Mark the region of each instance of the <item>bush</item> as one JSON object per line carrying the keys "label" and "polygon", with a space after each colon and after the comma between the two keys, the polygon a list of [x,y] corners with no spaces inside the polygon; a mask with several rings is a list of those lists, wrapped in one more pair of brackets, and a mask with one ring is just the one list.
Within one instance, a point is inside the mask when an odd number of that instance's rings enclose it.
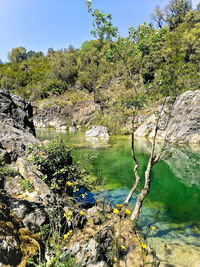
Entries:
{"label": "bush", "polygon": [[54,79],[52,80],[47,80],[47,82],[45,86],[45,91],[48,93],[46,94],[50,93],[58,95],[63,94],[68,88],[68,86],[66,82]]}
{"label": "bush", "polygon": [[44,181],[49,185],[53,192],[58,193],[62,195],[66,194],[70,196],[74,196],[80,189],[84,189],[84,191],[88,191],[90,189],[87,183],[84,179],[85,174],[86,176],[86,171],[82,169],[80,165],[76,163],[73,163],[73,159],[71,153],[73,149],[67,145],[60,138],[52,140],[45,148],[44,145],[37,145],[30,150],[33,154],[32,159],[44,175]]}

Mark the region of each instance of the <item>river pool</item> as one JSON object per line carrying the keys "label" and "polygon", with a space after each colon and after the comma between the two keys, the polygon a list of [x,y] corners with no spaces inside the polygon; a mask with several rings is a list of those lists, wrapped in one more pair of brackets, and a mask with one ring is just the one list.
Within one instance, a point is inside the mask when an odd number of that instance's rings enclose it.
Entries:
{"label": "river pool", "polygon": [[[144,203],[141,216],[138,223],[141,231],[151,245],[156,251],[157,255],[161,261],[160,266],[200,267],[200,147],[177,147],[171,149],[172,156],[165,160],[160,161],[153,169],[152,174],[152,185],[148,196]],[[96,158],[90,163],[93,174],[101,178],[103,182],[102,190],[98,193],[97,198],[103,198],[105,193],[108,200],[111,200],[114,205],[123,202],[132,185],[134,180],[133,171],[133,163],[130,148],[130,138],[127,136],[122,136],[110,137],[109,140],[100,140],[93,138],[86,140],[84,134],[77,132],[71,134],[50,129],[37,129],[37,136],[40,140],[51,139],[57,135],[61,136],[69,145],[74,145],[77,149],[74,156],[78,160],[84,157],[84,154],[91,152],[95,154]],[[151,143],[143,138],[136,141],[136,152],[139,163],[139,174],[143,177],[148,158],[149,152],[151,148]],[[157,228],[152,232],[152,226]],[[134,198],[130,205],[134,205]]]}

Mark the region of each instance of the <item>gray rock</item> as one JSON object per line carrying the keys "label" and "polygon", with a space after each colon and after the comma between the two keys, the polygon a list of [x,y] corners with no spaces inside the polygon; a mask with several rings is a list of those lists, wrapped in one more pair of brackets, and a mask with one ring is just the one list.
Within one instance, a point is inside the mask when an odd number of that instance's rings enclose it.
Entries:
{"label": "gray rock", "polygon": [[13,197],[16,197],[22,195],[23,191],[21,185],[21,183],[23,179],[21,177],[17,176],[13,178],[9,178],[11,179],[5,181],[4,187],[0,188],[3,189],[5,189],[7,193]]}
{"label": "gray rock", "polygon": [[109,137],[109,134],[107,128],[102,126],[93,126],[91,129],[86,131],[86,134],[85,132],[86,137]]}
{"label": "gray rock", "polygon": [[99,261],[101,262],[93,263],[86,266],[88,267],[104,267],[108,265],[103,261]]}
{"label": "gray rock", "polygon": [[75,123],[75,125],[91,125],[91,122],[93,118],[100,110],[100,105],[91,101],[81,101],[74,106],[72,116],[72,120],[71,118],[72,123]]}
{"label": "gray rock", "polygon": [[55,128],[59,130],[65,130],[66,128],[66,126],[69,122],[69,118],[68,118],[71,112],[71,110],[70,106],[65,105],[63,109],[57,104],[51,104],[51,102],[47,101],[46,103],[42,103],[38,108],[36,107],[34,107],[34,123],[35,127],[40,128],[48,128],[50,127]]}
{"label": "gray rock", "polygon": [[70,255],[75,256],[73,255],[77,254],[80,249],[80,242],[76,242],[70,247],[69,251]]}
{"label": "gray rock", "polygon": [[77,263],[81,264],[83,266],[88,266],[90,264],[94,264],[96,262],[98,251],[98,242],[95,241],[95,239],[91,239],[85,244],[84,244],[80,252],[77,253],[76,258]]}
{"label": "gray rock", "polygon": [[21,219],[24,226],[31,231],[35,232],[39,231],[41,226],[47,223],[49,219],[48,215],[43,206],[39,203],[31,202],[27,200],[16,199],[8,195],[4,190],[0,190],[0,203],[1,203],[9,207],[17,216],[17,217]]}
{"label": "gray rock", "polygon": [[42,196],[48,194],[50,194],[50,190],[48,186],[42,179],[43,174],[39,171],[33,163],[29,162],[24,158],[20,157],[21,158],[18,158],[16,162],[16,166],[18,167],[18,170],[21,175],[25,180],[29,180],[32,184],[37,192],[38,197],[39,196]]}
{"label": "gray rock", "polygon": [[11,213],[9,208],[4,205],[1,204],[0,207],[0,266],[9,266],[17,266],[21,261],[23,255],[20,246],[20,241],[19,234],[18,230],[22,227],[22,225]]}
{"label": "gray rock", "polygon": [[9,120],[10,124],[15,127],[17,128],[21,128],[26,130],[34,135],[35,135],[35,131],[32,118],[33,118],[33,109],[30,102],[25,100],[19,96],[13,95],[9,93],[10,92],[4,90],[0,90],[0,120],[2,121]]}
{"label": "gray rock", "polygon": [[32,120],[32,107],[30,102],[23,100],[20,96],[11,95],[8,91],[0,90],[0,158],[8,163],[15,161],[18,157],[26,154],[29,145],[35,143],[40,143],[35,137],[35,131],[34,126]]}
{"label": "gray rock", "polygon": [[39,107],[34,106],[34,123],[35,127],[40,128],[45,128],[52,127],[58,129],[63,130],[67,129],[66,125],[72,125],[69,127],[69,131],[73,131],[78,129],[80,125],[91,125],[91,121],[94,116],[100,109],[100,105],[97,104],[92,101],[82,101],[73,106],[70,105],[65,103],[62,108],[59,104],[52,103],[52,102],[47,100],[44,104],[43,102]]}
{"label": "gray rock", "polygon": [[[162,131],[158,131],[157,139],[163,140],[166,136],[170,142],[175,143],[200,143],[200,89],[195,91],[188,91],[184,93],[178,97],[173,105],[168,122],[166,119],[166,114],[162,116],[159,124],[163,129],[163,125],[167,124]],[[155,130],[156,118],[155,114],[151,114],[138,128],[135,133],[135,136],[143,136],[148,138],[152,138]],[[161,107],[156,110],[159,111]]]}
{"label": "gray rock", "polygon": [[60,256],[60,259],[65,260],[69,254],[70,255],[73,257],[77,256],[76,257],[76,262],[77,264],[81,264],[81,266],[100,267],[102,267],[107,266],[105,262],[103,261],[98,262],[96,261],[98,254],[98,244],[94,239],[90,239],[89,242],[88,242],[82,246],[82,249],[80,246],[80,242],[76,242],[71,245],[71,247]]}

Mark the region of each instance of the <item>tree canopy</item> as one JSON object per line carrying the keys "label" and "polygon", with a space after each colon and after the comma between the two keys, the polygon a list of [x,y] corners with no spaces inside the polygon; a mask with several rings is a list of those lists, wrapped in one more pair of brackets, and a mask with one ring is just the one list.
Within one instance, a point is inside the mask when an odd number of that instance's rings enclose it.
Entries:
{"label": "tree canopy", "polygon": [[[165,79],[173,69],[176,77],[176,85],[180,93],[186,90],[194,90],[198,88],[200,68],[200,11],[199,7],[192,9],[190,1],[182,0],[171,0],[166,8],[162,11],[158,5],[152,15],[155,22],[155,26],[144,22],[136,28],[130,27],[128,37],[122,37],[118,34],[118,30],[112,23],[112,18],[111,14],[105,14],[97,10],[91,11],[91,1],[89,1],[89,10],[92,14],[94,19],[92,32],[95,38],[95,40],[85,41],[79,49],[75,49],[71,46],[62,50],[55,51],[53,48],[49,48],[48,52],[45,56],[41,51],[28,51],[23,47],[17,47],[11,50],[8,63],[0,63],[0,87],[9,90],[31,100],[37,100],[61,94],[69,90],[74,90],[74,92],[85,90],[90,93],[95,92],[96,88],[107,88],[112,85],[114,80],[120,80],[120,84],[121,96],[119,96],[119,101],[130,101],[130,95],[127,90],[137,87],[139,91],[143,92],[149,88],[154,88],[153,98],[157,99],[165,95],[164,88],[161,90],[159,84],[163,84]],[[127,74],[127,67],[132,74],[132,79]],[[126,94],[128,99],[123,99]]]}

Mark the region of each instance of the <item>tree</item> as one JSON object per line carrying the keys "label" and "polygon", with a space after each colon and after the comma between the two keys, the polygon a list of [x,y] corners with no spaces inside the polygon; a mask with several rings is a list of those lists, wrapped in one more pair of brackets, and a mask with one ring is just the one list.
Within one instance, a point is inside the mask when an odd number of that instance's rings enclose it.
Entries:
{"label": "tree", "polygon": [[[173,82],[170,76],[168,80],[163,80],[163,86],[166,87],[165,93],[166,95],[164,99],[160,110],[157,115],[157,117],[154,134],[152,141],[152,146],[150,155],[148,163],[146,168],[145,175],[145,180],[144,187],[138,195],[135,207],[131,216],[131,218],[135,223],[139,216],[142,205],[144,200],[147,196],[149,192],[151,185],[151,174],[153,166],[159,161],[163,152],[165,148],[164,146],[159,153],[156,153],[156,138],[159,130],[161,130],[160,120],[162,115],[166,112],[166,107],[167,97],[169,92],[169,88],[171,85],[169,81]],[[112,24],[111,20],[111,16],[109,16],[109,24],[107,24],[107,20],[108,16],[102,13],[98,10],[92,11],[91,4],[89,10],[92,14],[94,18],[93,26],[96,26],[96,22],[98,26],[93,32],[95,37],[103,38],[109,36],[109,41],[112,42],[113,47],[117,52],[124,63],[126,67],[127,73],[132,81],[133,75],[127,63],[126,57],[120,53],[116,44],[111,38],[116,37],[117,30]],[[132,110],[132,128],[131,135],[132,137],[131,148],[134,165],[134,172],[136,180],[125,201],[124,200],[124,205],[127,206],[134,192],[138,187],[140,181],[140,177],[138,171],[139,163],[135,153],[135,119],[138,112],[143,105],[146,96],[147,90],[144,94],[140,94],[137,89],[137,87],[134,87],[135,91],[135,96],[132,100],[131,106]],[[135,42],[143,38],[141,37],[146,31],[141,31],[139,28],[136,36],[135,31],[131,31],[133,38],[136,38]],[[141,45],[138,49],[142,49],[143,53],[150,53]],[[152,29],[147,29],[147,33],[150,30]],[[113,33],[112,29],[115,29]]]}
{"label": "tree", "polygon": [[10,54],[9,55],[9,59],[11,63],[17,63],[27,59],[27,55],[26,50],[24,47],[17,47],[12,49]]}
{"label": "tree", "polygon": [[68,50],[70,51],[64,51],[60,50],[52,54],[51,62],[51,66],[52,70],[53,78],[63,81],[71,85],[74,84],[75,80],[75,79],[77,76],[77,66],[76,53],[75,55],[74,51]]}
{"label": "tree", "polygon": [[166,22],[168,23],[170,30],[174,30],[177,26],[183,22],[188,11],[191,11],[192,9],[191,1],[189,0],[171,0],[167,6],[166,9]]}
{"label": "tree", "polygon": [[152,15],[152,17],[155,22],[157,27],[161,29],[163,26],[165,20],[164,15],[165,17],[165,12],[161,9],[159,5],[156,5],[156,6]]}

